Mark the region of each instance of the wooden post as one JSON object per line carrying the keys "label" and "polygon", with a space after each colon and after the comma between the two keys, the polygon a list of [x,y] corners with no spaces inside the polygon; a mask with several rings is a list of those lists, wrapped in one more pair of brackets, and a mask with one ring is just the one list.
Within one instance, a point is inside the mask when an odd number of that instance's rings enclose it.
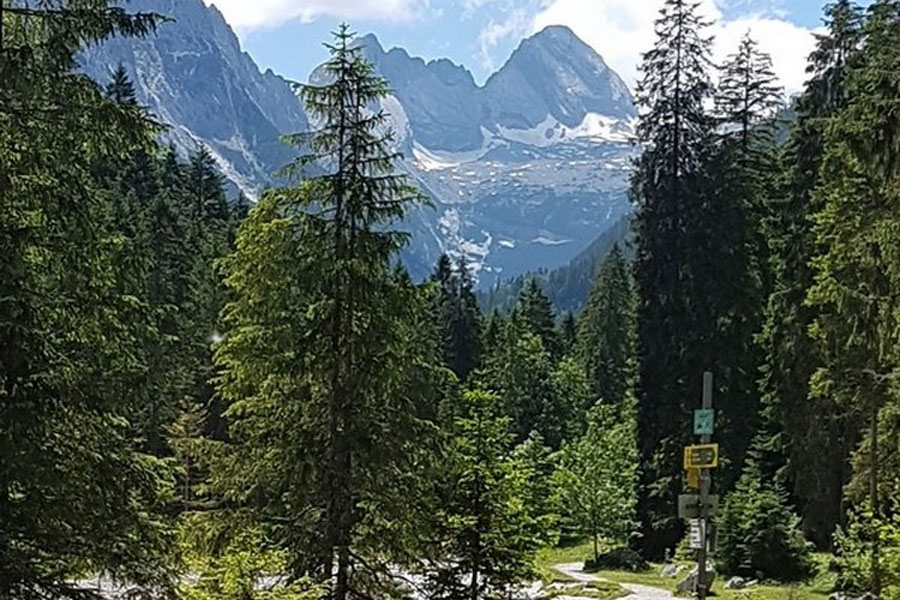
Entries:
{"label": "wooden post", "polygon": [[[698,552],[698,568],[697,595],[699,600],[705,600],[709,591],[706,585],[707,580],[706,571],[708,535],[708,527],[709,513],[708,498],[711,486],[711,469],[701,469],[699,506],[700,512],[700,548]],[[713,373],[704,371],[703,375],[702,398],[702,409],[712,409],[713,381]],[[711,444],[711,435],[701,435],[701,444]]]}

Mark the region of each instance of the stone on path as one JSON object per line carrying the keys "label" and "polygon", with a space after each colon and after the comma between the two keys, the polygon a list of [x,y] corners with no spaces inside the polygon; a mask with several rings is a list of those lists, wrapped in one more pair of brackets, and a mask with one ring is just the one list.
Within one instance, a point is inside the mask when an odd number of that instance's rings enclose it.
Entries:
{"label": "stone on path", "polygon": [[[677,589],[680,593],[687,594],[696,594],[699,580],[699,570],[696,566],[688,575],[688,576],[677,585]],[[713,566],[708,563],[706,569],[707,589],[710,588],[716,577],[716,572]]]}
{"label": "stone on path", "polygon": [[683,569],[683,565],[673,564],[665,564],[660,571],[660,574],[662,577],[673,578],[680,574]]}

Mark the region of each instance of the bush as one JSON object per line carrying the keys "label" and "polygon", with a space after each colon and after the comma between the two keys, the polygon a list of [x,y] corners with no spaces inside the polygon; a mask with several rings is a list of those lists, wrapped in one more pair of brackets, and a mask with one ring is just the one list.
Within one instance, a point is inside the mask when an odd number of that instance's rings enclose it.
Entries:
{"label": "bush", "polygon": [[883,588],[881,597],[887,600],[900,600],[900,513],[895,514],[892,519],[875,520],[868,510],[851,510],[848,515],[848,523],[846,529],[838,529],[835,536],[836,548],[834,560],[834,569],[837,573],[837,589],[852,593],[862,593],[870,588],[872,581],[872,552],[874,535],[878,535],[881,542],[881,555],[880,570]]}
{"label": "bush", "polygon": [[639,553],[629,548],[622,547],[614,549],[599,556],[597,560],[591,559],[585,561],[584,568],[584,572],[594,572],[602,569],[615,570],[624,570],[634,572],[639,572],[649,570],[649,565]]}
{"label": "bush", "polygon": [[764,483],[757,469],[750,465],[741,477],[734,491],[726,499],[719,524],[719,540],[717,557],[723,572],[754,577],[759,570],[767,577],[783,581],[795,581],[809,578],[813,571],[811,550],[802,533],[799,519],[789,507],[785,493],[774,484]]}

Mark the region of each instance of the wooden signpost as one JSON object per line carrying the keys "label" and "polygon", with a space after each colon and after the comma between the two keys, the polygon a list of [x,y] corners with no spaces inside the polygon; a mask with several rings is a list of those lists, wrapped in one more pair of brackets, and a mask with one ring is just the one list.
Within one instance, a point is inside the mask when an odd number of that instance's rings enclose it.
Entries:
{"label": "wooden signpost", "polygon": [[710,541],[711,536],[710,517],[714,515],[718,507],[718,496],[710,495],[711,481],[711,469],[718,467],[718,444],[711,443],[711,437],[714,432],[714,411],[712,406],[713,376],[711,372],[703,372],[702,407],[694,412],[693,430],[695,435],[700,436],[700,444],[685,447],[683,461],[687,476],[686,483],[691,490],[698,490],[698,494],[684,494],[679,497],[679,517],[689,520],[691,547],[697,550],[698,565],[697,596],[700,600],[706,600],[709,591],[707,587],[709,583],[706,571],[707,554],[712,548]]}

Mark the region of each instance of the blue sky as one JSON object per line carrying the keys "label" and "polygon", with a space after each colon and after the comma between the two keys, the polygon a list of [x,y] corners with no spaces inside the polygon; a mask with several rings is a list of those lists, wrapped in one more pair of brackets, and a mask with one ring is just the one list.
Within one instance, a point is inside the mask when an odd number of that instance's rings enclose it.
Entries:
{"label": "blue sky", "polygon": [[[522,39],[551,23],[567,25],[592,46],[632,85],[636,77],[640,54],[653,40],[652,24],[662,0],[204,0],[217,5],[241,39],[242,45],[262,68],[269,68],[291,79],[305,80],[311,70],[327,56],[321,44],[340,21],[346,20],[360,33],[374,32],[386,48],[400,46],[425,59],[446,57],[469,68],[480,84],[501,65]],[[812,32],[821,26],[823,2],[808,0],[701,0],[703,13],[717,22],[710,32],[716,35],[715,55],[719,60],[733,50],[739,38],[748,30],[773,57],[775,69],[789,93],[802,86],[805,57],[813,46]]]}

